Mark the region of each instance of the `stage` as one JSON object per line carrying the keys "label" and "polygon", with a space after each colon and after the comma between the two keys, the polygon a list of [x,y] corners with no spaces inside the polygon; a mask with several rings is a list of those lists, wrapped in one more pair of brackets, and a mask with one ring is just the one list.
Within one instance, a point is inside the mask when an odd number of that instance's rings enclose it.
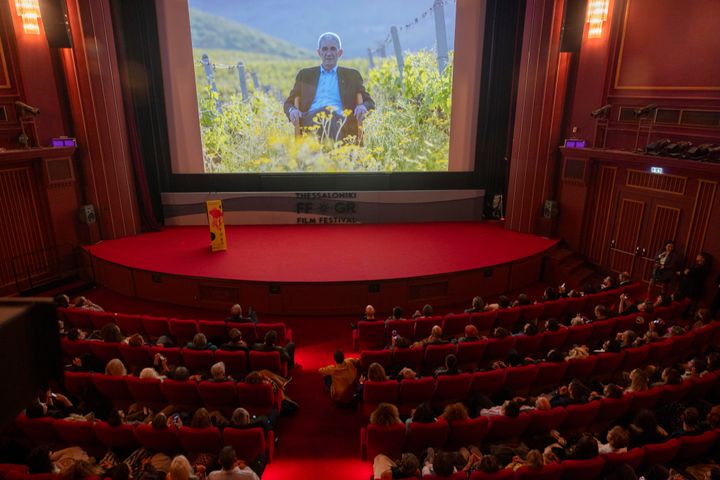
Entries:
{"label": "stage", "polygon": [[227,226],[228,251],[210,252],[208,227],[167,227],[163,231],[101,242],[86,248],[89,269],[97,282],[126,295],[184,305],[226,309],[235,302],[251,306],[261,313],[286,314],[340,314],[357,312],[368,302],[385,311],[398,303],[412,309],[427,303],[439,306],[468,302],[475,295],[493,295],[534,283],[539,279],[542,255],[557,244],[557,240],[509,231],[494,223],[459,222],[402,224]]}

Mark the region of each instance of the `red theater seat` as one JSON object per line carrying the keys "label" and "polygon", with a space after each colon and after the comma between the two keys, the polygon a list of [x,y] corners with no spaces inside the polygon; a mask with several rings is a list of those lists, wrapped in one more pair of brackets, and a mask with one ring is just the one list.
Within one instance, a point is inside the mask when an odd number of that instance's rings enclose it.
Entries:
{"label": "red theater seat", "polygon": [[118,313],[115,317],[115,322],[123,333],[125,335],[131,335],[137,333],[146,334],[143,327],[141,315],[135,315]]}
{"label": "red theater seat", "polygon": [[522,312],[520,308],[516,307],[510,307],[512,308],[501,309],[497,310],[497,316],[495,324],[496,327],[501,327],[511,331],[515,325],[520,319]]}
{"label": "red theater seat", "polygon": [[645,345],[638,347],[632,347],[624,349],[625,355],[619,369],[623,371],[630,371],[643,365],[651,350],[650,345]]}
{"label": "red theater seat", "polygon": [[71,307],[71,308],[64,309],[63,313],[66,320],[69,324],[77,328],[85,330],[93,330],[93,324],[91,319],[89,310],[76,308]]}
{"label": "red theater seat", "polygon": [[367,418],[381,402],[390,403],[396,405],[398,402],[398,394],[399,386],[397,381],[391,380],[378,382],[372,381],[366,381],[363,386],[363,413]]}
{"label": "red theater seat", "polygon": [[191,406],[200,405],[202,401],[199,395],[197,384],[195,381],[178,381],[167,379],[161,383],[161,390],[169,403],[184,406]]}
{"label": "red theater seat", "polygon": [[416,371],[421,369],[424,353],[423,347],[414,347],[412,348],[399,348],[394,350],[392,354],[393,356],[393,366],[398,370],[404,367],[408,367]]}
{"label": "red theater seat", "polygon": [[164,356],[167,360],[168,365],[184,365],[184,360],[182,354],[183,349],[176,347],[170,347],[168,348],[160,346],[149,346],[150,354],[152,359],[157,352]]}
{"label": "red theater seat", "polygon": [[175,340],[177,344],[182,345],[192,341],[194,336],[200,331],[196,320],[168,319],[168,325],[170,334]]}
{"label": "red theater seat", "polygon": [[154,338],[169,334],[169,330],[168,319],[164,317],[155,317],[146,315],[142,315],[140,320],[141,320],[143,328],[147,335]]}
{"label": "red theater seat", "polygon": [[662,394],[660,400],[660,404],[666,404],[674,402],[678,402],[682,400],[686,397],[692,386],[692,383],[689,381],[683,381],[682,383],[675,385],[662,385]]}
{"label": "red theater seat", "polygon": [[97,390],[104,396],[114,401],[116,405],[126,403],[130,403],[134,400],[127,386],[126,379],[125,377],[118,377],[99,374],[96,374],[91,377],[92,382]]}
{"label": "red theater seat", "polygon": [[665,442],[656,444],[649,444],[642,447],[645,453],[643,464],[648,467],[657,464],[666,465],[672,461],[679,451],[682,444],[679,439],[672,439]]}
{"label": "red theater seat", "polygon": [[467,398],[472,380],[472,375],[467,373],[462,373],[457,375],[450,375],[438,376],[436,380],[436,387],[433,399],[433,406],[438,409],[443,407],[448,404],[464,401]]}
{"label": "red theater seat", "polygon": [[256,332],[256,328],[255,324],[248,322],[228,322],[226,325],[227,331],[228,331],[234,328],[239,330],[241,332],[243,340],[250,345],[254,344],[257,341],[264,341],[264,337],[261,338],[257,336]]}
{"label": "red theater seat", "polygon": [[427,318],[419,318],[415,320],[415,324],[414,339],[423,339],[429,336],[433,327],[437,325],[437,326],[441,326],[443,320],[441,316],[435,316]]}
{"label": "red theater seat", "polygon": [[593,322],[592,324],[594,327],[592,333],[590,337],[587,341],[589,345],[601,343],[611,338],[613,334],[615,327],[616,320],[613,318],[602,320]]}
{"label": "red theater seat", "polygon": [[210,410],[214,408],[222,410],[233,410],[237,405],[236,387],[234,383],[229,381],[225,382],[221,382],[203,381],[198,384],[198,391],[204,405]]}
{"label": "red theater seat", "polygon": [[541,303],[537,303],[532,305],[528,305],[520,307],[521,312],[520,317],[520,323],[527,323],[542,317],[545,309],[545,304]]}
{"label": "red theater seat", "polygon": [[556,331],[547,331],[543,333],[543,341],[540,348],[541,351],[546,352],[553,349],[558,349],[562,347],[565,343],[569,333],[567,328],[562,328]]}
{"label": "red theater seat", "polygon": [[566,313],[573,316],[583,312],[588,304],[588,296],[583,296],[579,297],[573,297],[567,299]]}
{"label": "red theater seat", "polygon": [[567,480],[588,479],[593,479],[598,477],[604,469],[604,459],[600,456],[586,460],[566,460],[562,462],[563,474],[562,478]]}
{"label": "red theater seat", "polygon": [[681,445],[676,457],[679,461],[686,462],[692,461],[701,457],[707,453],[715,444],[718,439],[718,431],[710,430],[699,435],[694,436],[688,435],[680,437],[679,438]]}
{"label": "red theater seat", "polygon": [[90,373],[84,372],[74,372],[66,371],[64,374],[64,385],[66,390],[70,395],[81,398],[84,396],[88,388],[92,382]]}
{"label": "red theater seat", "polygon": [[589,324],[581,325],[568,328],[568,335],[565,341],[565,345],[567,348],[571,348],[576,345],[582,345],[587,344],[593,332],[595,327],[595,323],[591,323]]}
{"label": "red theater seat", "polygon": [[[226,342],[228,339],[228,325],[223,321],[197,320],[199,331],[204,333],[210,342],[219,345]],[[247,343],[248,339],[243,338]]]}
{"label": "red theater seat", "polygon": [[415,330],[415,320],[401,319],[403,320],[388,320],[386,324],[386,343],[390,344],[391,337],[393,331],[396,331],[399,336],[409,339],[413,339]]}
{"label": "red theater seat", "polygon": [[499,369],[483,372],[477,372],[473,373],[473,380],[471,386],[471,392],[489,396],[501,389],[504,384],[506,372],[505,369]]}
{"label": "red theater seat", "polygon": [[426,373],[431,373],[436,369],[445,365],[445,359],[447,355],[456,353],[456,345],[451,343],[441,345],[429,345],[425,348],[423,364],[423,371]]}
{"label": "red theater seat", "polygon": [[543,392],[548,390],[548,387],[552,388],[560,384],[565,377],[565,374],[568,368],[568,363],[563,361],[564,362],[541,362],[537,364],[538,371],[532,390],[536,392],[538,391]]}
{"label": "red theater seat", "polygon": [[645,454],[645,450],[641,447],[637,448],[634,448],[628,451],[620,453],[615,453],[603,454],[602,456],[605,461],[607,471],[611,471],[623,464],[626,464],[635,469],[639,468],[643,461]]}
{"label": "red theater seat", "polygon": [[405,424],[398,424],[389,426],[369,425],[361,430],[361,459],[374,459],[377,454],[384,454],[391,458],[399,458],[402,453],[405,442],[406,428]]}
{"label": "red theater seat", "polygon": [[238,402],[237,406],[245,407],[251,414],[260,415],[269,415],[273,409],[279,409],[272,385],[267,383],[257,384],[249,384],[245,382],[238,382],[236,385],[236,391]]}
{"label": "red theater seat", "polygon": [[545,310],[544,308],[543,317],[546,318],[560,318],[564,313],[566,311],[568,302],[567,299],[560,299],[558,300],[544,302]]}
{"label": "red theater seat", "polygon": [[357,330],[354,331],[354,347],[356,351],[369,350],[379,350],[385,347],[385,321],[360,321],[357,325]]}
{"label": "red theater seat", "polygon": [[660,401],[663,391],[663,386],[657,386],[644,391],[633,392],[633,399],[632,410],[636,412],[643,409],[651,409]]}
{"label": "red theater seat", "polygon": [[597,430],[601,430],[615,423],[631,409],[633,402],[634,394],[630,392],[625,394],[620,398],[604,398],[600,400],[600,408],[594,420],[594,424],[598,426]]}
{"label": "red theater seat", "polygon": [[520,354],[524,356],[530,356],[540,349],[543,339],[543,334],[527,335],[522,334],[514,337],[515,339],[515,344],[514,349]]}
{"label": "red theater seat", "polygon": [[214,426],[205,428],[192,428],[185,426],[179,428],[177,434],[181,445],[184,451],[191,454],[204,453],[212,453],[213,455],[220,451],[223,445],[220,430]]}
{"label": "red theater seat", "polygon": [[488,340],[486,350],[484,356],[486,360],[505,360],[510,350],[514,347],[515,337],[509,336],[502,339],[493,338]]}
{"label": "red theater seat", "polygon": [[273,433],[270,431],[267,438],[262,428],[259,427],[247,429],[242,429],[227,427],[222,431],[222,441],[224,445],[232,445],[236,452],[237,458],[250,462],[256,459],[258,455],[265,452],[269,463],[273,459]]}
{"label": "red theater seat", "polygon": [[493,310],[494,311],[472,313],[470,316],[470,323],[476,327],[481,335],[483,335],[492,330],[495,324],[497,317],[497,311]]}
{"label": "red theater seat", "polygon": [[485,340],[470,342],[461,342],[457,344],[457,351],[456,355],[458,359],[458,366],[462,369],[476,369],[482,361],[489,341]]}
{"label": "red theater seat", "polygon": [[280,352],[276,351],[264,352],[251,350],[248,357],[249,369],[251,371],[264,370],[269,370],[282,376],[287,377],[287,364],[281,361]]}
{"label": "red theater seat", "polygon": [[538,370],[537,366],[533,364],[522,366],[512,367],[506,368],[505,386],[517,394],[523,394],[528,392],[532,386],[537,376]]}
{"label": "red theater seat", "polygon": [[422,476],[422,480],[444,479],[447,480],[467,480],[467,473],[462,471],[458,471],[448,476],[426,475]]}
{"label": "red theater seat", "polygon": [[360,364],[363,372],[367,372],[369,367],[373,363],[377,363],[381,365],[386,369],[392,365],[392,351],[387,349],[383,350],[365,350],[360,353]]}
{"label": "red theater seat", "polygon": [[49,417],[45,417],[32,419],[28,418],[24,413],[20,413],[15,419],[15,423],[20,430],[36,444],[46,444],[53,445],[59,443],[61,439],[57,433],[53,425],[55,420]]}
{"label": "red theater seat", "polygon": [[530,416],[531,418],[525,433],[529,435],[544,434],[548,434],[552,430],[557,430],[567,415],[566,409],[563,407],[556,407],[549,410],[534,410]]}
{"label": "red theater seat", "polygon": [[61,348],[65,356],[68,360],[72,360],[72,358],[77,357],[82,358],[83,356],[91,353],[90,348],[90,342],[82,340],[68,340],[66,337],[61,340]]}
{"label": "red theater seat", "polygon": [[515,472],[511,469],[500,469],[499,471],[492,473],[487,473],[479,471],[475,471],[470,474],[469,480],[515,480]]}
{"label": "red theater seat", "polygon": [[95,435],[103,446],[110,450],[132,451],[138,447],[138,442],[135,436],[135,430],[134,426],[127,424],[122,424],[116,427],[112,427],[104,422],[99,421],[94,424]]}
{"label": "red theater seat", "polygon": [[558,480],[562,477],[563,471],[562,465],[558,463],[551,463],[538,468],[526,467],[521,467],[515,471],[515,480]]}
{"label": "red theater seat", "polygon": [[179,451],[181,447],[175,427],[169,427],[162,429],[155,429],[149,424],[140,424],[135,427],[135,435],[138,442],[141,446],[153,452],[162,452],[169,455]]}
{"label": "red theater seat", "polygon": [[259,324],[255,325],[256,335],[259,342],[263,342],[266,334],[271,330],[276,332],[277,336],[277,343],[283,345],[293,340],[292,339],[289,334],[290,330],[287,329],[285,324],[281,322],[277,322],[273,323],[269,323]]}
{"label": "red theater seat", "polygon": [[574,358],[567,361],[568,367],[565,378],[569,381],[575,379],[588,379],[592,374],[598,361],[598,356],[592,355],[584,358]]}
{"label": "red theater seat", "polygon": [[80,421],[70,421],[62,419],[57,419],[53,424],[58,436],[68,445],[84,447],[85,448],[97,446],[98,440],[94,432],[93,423]]}
{"label": "red theater seat", "polygon": [[566,408],[567,415],[560,428],[561,431],[571,433],[578,433],[586,430],[595,419],[600,409],[601,405],[601,401],[591,401],[584,404],[572,405],[568,405]]}
{"label": "red theater seat", "polygon": [[624,359],[625,352],[623,351],[616,353],[601,353],[596,355],[597,362],[591,376],[596,378],[603,379],[612,377],[618,370]]}
{"label": "red theater seat", "polygon": [[650,343],[650,351],[645,360],[645,364],[665,364],[669,359],[670,354],[673,348],[673,342],[670,338],[662,341]]}
{"label": "red theater seat", "polygon": [[522,413],[516,418],[512,418],[504,416],[496,416],[490,417],[490,426],[485,441],[491,443],[501,441],[506,441],[516,439],[522,436],[530,422],[531,417],[526,413]]}
{"label": "red theater seat", "polygon": [[121,344],[119,347],[119,354],[124,364],[130,367],[140,367],[140,368],[152,365],[153,361],[153,355],[149,346],[144,346],[134,347],[127,344]]}
{"label": "red theater seat", "polygon": [[627,330],[633,330],[636,324],[637,314],[631,314],[619,316],[615,318],[615,323],[614,327],[613,334],[621,333]]}
{"label": "red theater seat", "polygon": [[402,415],[408,415],[419,403],[428,402],[432,401],[436,386],[435,381],[431,376],[418,379],[405,379],[400,382],[398,397],[398,407]]}
{"label": "red theater seat", "polygon": [[211,366],[215,363],[213,351],[209,350],[196,350],[188,348],[181,349],[182,360],[182,364],[186,366],[192,373],[208,373]]}
{"label": "red theater seat", "polygon": [[449,314],[444,317],[442,324],[443,335],[448,338],[451,338],[463,335],[464,331],[466,325],[470,324],[470,313],[463,313],[461,314]]}
{"label": "red theater seat", "polygon": [[489,422],[488,417],[482,416],[466,420],[450,422],[450,432],[448,440],[448,448],[454,450],[471,445],[479,446],[483,440],[489,428]]}
{"label": "red theater seat", "polygon": [[685,381],[690,381],[691,386],[690,390],[687,394],[687,398],[704,398],[713,388],[717,383],[720,378],[720,373],[716,372],[710,372],[700,377],[692,377]]}
{"label": "red theater seat", "polygon": [[248,371],[248,360],[246,351],[242,350],[235,351],[217,350],[214,353],[215,362],[224,362],[226,369],[226,374],[236,379],[243,378]]}
{"label": "red theater seat", "polygon": [[587,302],[586,310],[590,312],[598,305],[605,305],[608,300],[608,293],[604,292],[598,292],[600,293],[591,294],[584,296],[587,298]]}
{"label": "red theater seat", "polygon": [[131,376],[127,376],[126,379],[127,386],[134,401],[146,405],[166,406],[167,400],[161,389],[161,380],[153,378],[145,378],[143,379]]}
{"label": "red theater seat", "polygon": [[115,358],[120,358],[120,343],[99,341],[88,341],[91,354],[105,363]]}
{"label": "red theater seat", "polygon": [[438,448],[444,447],[449,435],[449,426],[447,422],[439,418],[436,422],[430,423],[411,422],[407,430],[405,437],[405,447],[404,451],[412,452],[417,454],[429,447]]}

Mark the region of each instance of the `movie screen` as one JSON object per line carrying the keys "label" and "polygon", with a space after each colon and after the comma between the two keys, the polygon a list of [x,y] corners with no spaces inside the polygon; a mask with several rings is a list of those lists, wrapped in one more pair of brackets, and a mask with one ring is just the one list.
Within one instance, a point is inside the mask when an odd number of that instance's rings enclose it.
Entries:
{"label": "movie screen", "polygon": [[448,172],[449,168],[456,0],[202,0],[189,0],[191,29],[204,167],[206,173]]}

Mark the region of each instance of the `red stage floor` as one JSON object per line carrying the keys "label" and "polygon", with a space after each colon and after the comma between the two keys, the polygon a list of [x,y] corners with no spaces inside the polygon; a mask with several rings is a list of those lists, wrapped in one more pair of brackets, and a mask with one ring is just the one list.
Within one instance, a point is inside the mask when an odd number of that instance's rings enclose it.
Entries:
{"label": "red stage floor", "polygon": [[209,233],[207,227],[167,227],[163,231],[101,242],[88,248],[93,257],[134,269],[183,276],[263,282],[345,282],[410,278],[473,270],[516,261],[542,253],[556,244],[558,240],[508,231],[494,223],[431,223],[413,224],[227,226],[228,251],[212,253],[209,246]]}

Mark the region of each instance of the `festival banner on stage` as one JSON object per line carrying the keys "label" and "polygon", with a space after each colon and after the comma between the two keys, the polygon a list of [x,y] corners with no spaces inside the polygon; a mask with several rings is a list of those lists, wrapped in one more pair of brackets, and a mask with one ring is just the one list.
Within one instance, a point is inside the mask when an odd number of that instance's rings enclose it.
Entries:
{"label": "festival banner on stage", "polygon": [[225,232],[224,217],[222,204],[222,200],[210,200],[206,202],[208,221],[210,231],[211,247],[213,252],[218,251],[223,251],[227,249],[227,240]]}

